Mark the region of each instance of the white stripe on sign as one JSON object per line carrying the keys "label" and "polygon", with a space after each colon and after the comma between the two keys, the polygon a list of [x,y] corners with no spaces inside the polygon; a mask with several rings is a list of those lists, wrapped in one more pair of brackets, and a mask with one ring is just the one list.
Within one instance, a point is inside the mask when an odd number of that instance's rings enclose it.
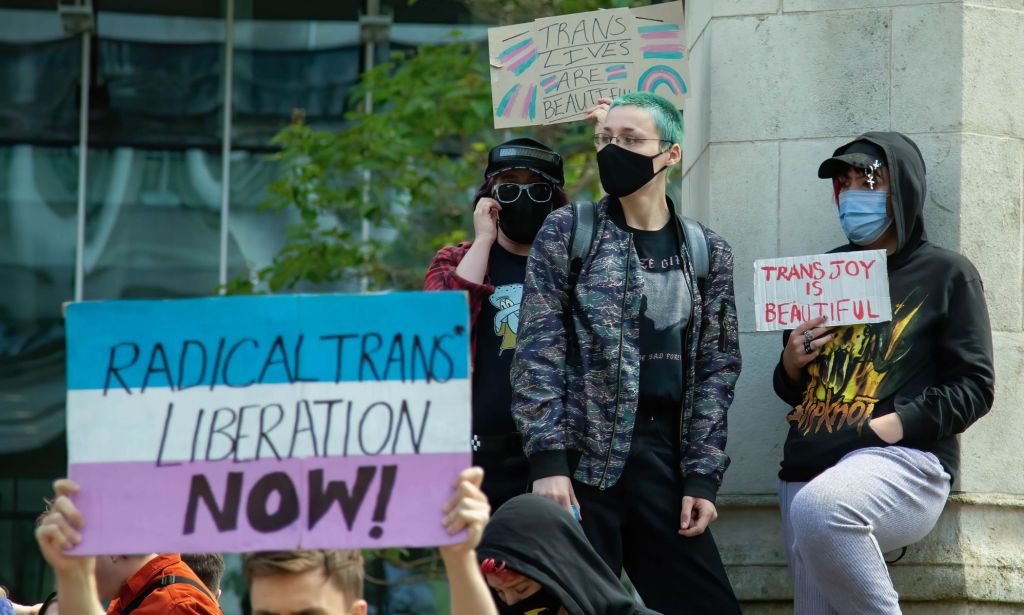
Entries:
{"label": "white stripe on sign", "polygon": [[[213,395],[204,386],[184,390],[152,389],[141,395],[112,390],[105,397],[100,390],[72,390],[68,392],[68,463],[127,462],[151,462],[161,464],[186,461],[250,461],[258,459],[469,452],[470,448],[470,386],[467,378],[445,382],[362,382],[281,384],[219,390]],[[122,437],[112,442],[111,435],[116,431]]]}

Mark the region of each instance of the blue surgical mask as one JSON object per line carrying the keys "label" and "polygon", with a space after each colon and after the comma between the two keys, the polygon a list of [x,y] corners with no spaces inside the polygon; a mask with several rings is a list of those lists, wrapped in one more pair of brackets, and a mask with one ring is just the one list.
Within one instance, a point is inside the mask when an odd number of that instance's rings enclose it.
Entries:
{"label": "blue surgical mask", "polygon": [[852,243],[859,245],[867,245],[879,239],[894,221],[887,213],[887,203],[888,191],[856,190],[847,190],[839,194],[838,200],[840,223],[845,234]]}

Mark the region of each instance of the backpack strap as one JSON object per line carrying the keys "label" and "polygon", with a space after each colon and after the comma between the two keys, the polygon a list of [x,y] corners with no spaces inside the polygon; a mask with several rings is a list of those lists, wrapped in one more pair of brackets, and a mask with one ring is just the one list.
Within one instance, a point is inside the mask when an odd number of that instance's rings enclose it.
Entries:
{"label": "backpack strap", "polygon": [[709,249],[704,228],[698,221],[685,216],[681,216],[686,239],[687,249],[690,255],[695,275],[699,281],[704,281],[708,277],[710,265],[709,260]]}
{"label": "backpack strap", "polygon": [[[570,290],[575,288],[582,268],[582,263],[592,244],[596,235],[596,204],[592,201],[572,202],[573,222],[570,237],[570,263],[568,281]],[[704,228],[697,220],[681,215],[686,243],[697,279],[703,281],[708,277],[710,268],[709,248]]]}
{"label": "backpack strap", "polygon": [[128,615],[140,606],[147,597],[155,591],[160,588],[175,584],[186,584],[197,588],[216,602],[214,598],[206,587],[200,583],[190,578],[181,576],[168,575],[162,577],[157,581],[149,585],[141,592],[121,611],[122,615]]}
{"label": "backpack strap", "polygon": [[570,254],[568,283],[570,291],[575,289],[582,267],[583,260],[591,247],[596,233],[596,207],[593,201],[573,202],[571,205],[573,213],[573,223],[570,238]]}

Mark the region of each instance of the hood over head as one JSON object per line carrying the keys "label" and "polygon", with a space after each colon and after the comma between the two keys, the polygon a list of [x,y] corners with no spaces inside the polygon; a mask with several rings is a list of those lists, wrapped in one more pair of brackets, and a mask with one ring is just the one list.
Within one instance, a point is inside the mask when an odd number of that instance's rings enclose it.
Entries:
{"label": "hood over head", "polygon": [[638,606],[587,540],[579,523],[560,506],[552,501],[533,494],[524,494],[511,499],[497,510],[486,527],[477,552],[480,563],[492,558],[498,565],[504,563],[508,569],[533,579],[559,598],[570,615],[657,615],[654,611]]}
{"label": "hood over head", "polygon": [[897,263],[921,244],[926,238],[923,216],[923,211],[926,194],[926,166],[919,148],[909,137],[897,132],[868,132],[835,150],[832,157],[823,162],[819,170],[819,177],[834,177],[836,170],[836,161],[857,165],[858,155],[871,149],[863,147],[864,141],[882,150],[890,177],[890,193],[893,209],[894,223],[897,229],[898,247],[895,254],[889,256],[890,266]]}

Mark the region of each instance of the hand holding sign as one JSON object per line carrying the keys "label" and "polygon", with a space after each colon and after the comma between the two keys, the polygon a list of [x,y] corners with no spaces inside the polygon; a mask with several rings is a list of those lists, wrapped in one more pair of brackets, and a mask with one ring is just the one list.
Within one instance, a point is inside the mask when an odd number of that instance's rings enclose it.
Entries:
{"label": "hand holding sign", "polygon": [[481,490],[484,473],[480,467],[471,467],[461,472],[454,485],[455,492],[444,506],[442,523],[449,535],[454,535],[462,531],[466,531],[466,539],[458,544],[441,547],[441,555],[458,553],[474,550],[481,540],[484,527],[490,517],[490,507],[487,497]]}
{"label": "hand holding sign", "polygon": [[36,529],[36,538],[44,558],[58,575],[70,572],[77,568],[84,574],[91,575],[95,564],[94,558],[68,555],[65,551],[78,545],[81,541],[81,531],[84,527],[84,520],[79,510],[71,500],[71,496],[78,492],[78,484],[68,479],[58,479],[54,484],[55,498],[50,505],[48,513]]}
{"label": "hand holding sign", "polygon": [[804,367],[818,356],[825,345],[834,338],[833,327],[827,327],[821,326],[827,322],[827,317],[821,316],[802,323],[792,331],[785,347],[782,360],[784,370],[792,382],[799,382],[801,378],[801,372]]}

